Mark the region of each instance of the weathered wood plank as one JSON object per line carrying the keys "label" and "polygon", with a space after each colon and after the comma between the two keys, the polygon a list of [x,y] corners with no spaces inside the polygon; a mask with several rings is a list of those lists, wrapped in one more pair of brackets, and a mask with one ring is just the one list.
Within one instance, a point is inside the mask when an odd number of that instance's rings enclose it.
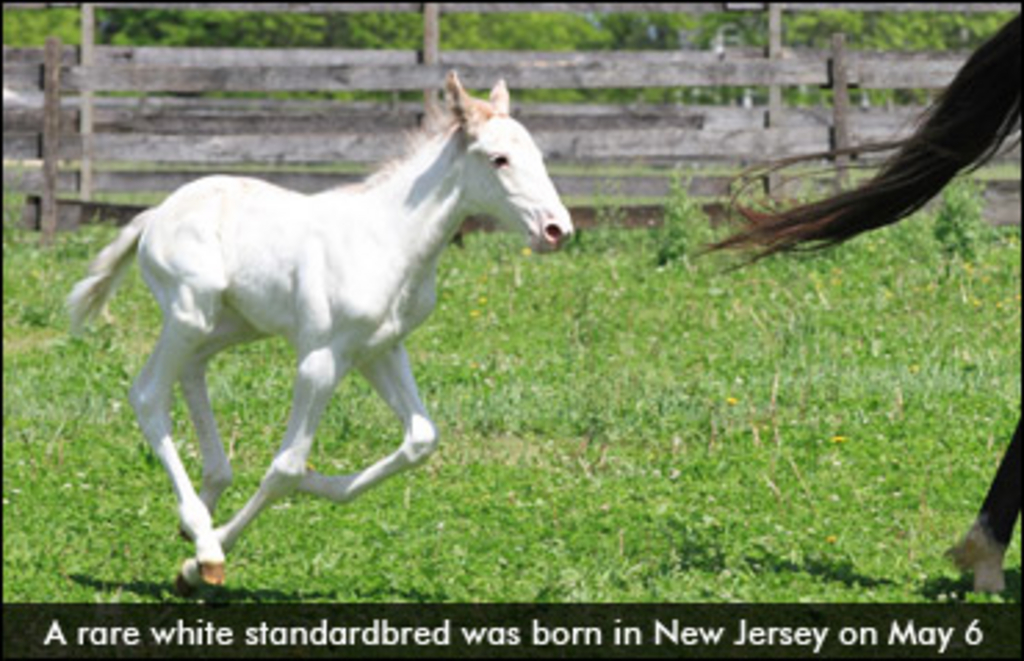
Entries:
{"label": "weathered wood plank", "polygon": [[[299,164],[340,162],[373,163],[397,157],[404,152],[406,141],[404,132],[376,134],[336,134],[327,139],[321,135],[233,135],[229,136],[98,134],[94,137],[94,157],[97,161],[226,164],[234,163]],[[684,160],[740,160],[748,162],[774,156],[822,152],[828,145],[828,129],[785,129],[721,131],[680,129],[580,131],[535,131],[534,136],[547,158],[554,161],[605,162],[639,161],[672,162]],[[5,158],[32,158],[32,135],[4,135]],[[60,143],[60,159],[77,160],[81,154],[81,139],[68,133]]]}
{"label": "weathered wood plank", "polygon": [[191,67],[210,68],[221,67],[338,66],[351,65],[374,66],[404,66],[417,64],[417,52],[412,50],[338,49],[312,48],[231,48],[209,47],[146,47],[100,46],[96,48],[96,63],[108,66],[173,67]]}
{"label": "weathered wood plank", "polygon": [[[20,166],[10,167],[5,165],[3,171],[3,183],[4,189],[9,191],[39,193],[43,187],[43,178],[41,169],[36,166],[30,167]],[[63,193],[72,193],[78,190],[78,173],[71,171],[60,171],[57,178],[57,191]]]}
{"label": "weathered wood plank", "polygon": [[35,134],[9,134],[5,133],[3,136],[3,156],[4,160],[20,161],[41,159],[42,155],[41,138],[41,133]]}
{"label": "weathered wood plank", "polygon": [[983,13],[1020,11],[1020,4],[1010,3],[929,3],[925,2],[895,3],[825,3],[800,2],[796,3],[780,3],[785,11],[793,12],[842,10],[864,12],[937,12],[941,13],[956,12],[972,12]]}
{"label": "weathered wood plank", "polygon": [[[383,131],[414,131],[417,127],[420,113],[404,115],[390,114],[378,115],[372,114],[343,116],[321,115],[293,116],[255,113],[236,117],[193,115],[187,116],[159,113],[134,114],[117,112],[117,116],[101,113],[96,124],[98,133],[128,133],[214,135],[253,134],[302,134],[368,133]],[[680,114],[675,115],[631,114],[588,116],[576,116],[568,115],[520,117],[531,130],[560,130],[597,131],[614,129],[701,128],[705,126],[706,117],[698,113]],[[17,132],[27,132],[39,129],[19,118]],[[758,128],[757,121],[750,121],[744,126],[735,123],[731,128]],[[65,113],[68,118],[74,113]]]}
{"label": "weathered wood plank", "polygon": [[[563,196],[582,197],[601,195],[632,198],[647,198],[664,197],[670,192],[671,180],[669,176],[627,176],[585,175],[553,175],[552,181]],[[94,191],[101,192],[136,193],[170,192],[190,182],[216,172],[176,171],[138,171],[94,171]],[[292,190],[308,193],[314,193],[363,181],[367,175],[318,172],[286,172],[266,170],[244,172],[244,176],[258,178]],[[715,176],[693,177],[687,184],[690,195],[704,197],[726,196],[731,177]],[[11,190],[34,192],[41,190],[42,178],[38,169],[16,171],[4,169],[4,185]],[[58,191],[72,193],[78,189],[77,172],[62,172],[59,178]]]}
{"label": "weathered wood plank", "polygon": [[496,2],[492,3],[441,3],[441,13],[511,13],[534,12],[559,13],[679,13],[698,14],[725,11],[725,3],[541,3],[509,3]]}
{"label": "weathered wood plank", "polygon": [[[108,66],[96,67],[68,67],[64,78],[64,91],[220,92],[263,91],[409,91],[441,88],[446,70],[457,65],[467,88],[488,88],[503,77],[513,89],[578,89],[710,86],[826,85],[829,81],[825,63],[801,59],[717,61],[702,57],[683,58],[677,53],[639,58],[607,54],[570,55],[559,59],[524,60],[521,54],[515,64],[488,64],[482,55],[477,63],[458,64],[459,57],[444,55],[442,65],[396,66],[343,65],[290,67],[254,66],[225,68]],[[869,54],[850,56],[849,84],[866,88],[944,88],[964,60],[955,55],[896,65],[897,59]]]}
{"label": "weathered wood plank", "polygon": [[[124,134],[104,134],[95,136],[95,155],[98,160],[213,164],[246,163],[283,164],[337,162],[374,162],[402,154],[406,140],[402,132],[374,134],[338,134],[328,140],[318,135],[287,135],[186,136],[180,135],[163,136]],[[74,145],[62,154],[67,158],[76,158]]]}
{"label": "weathered wood plank", "polygon": [[[93,188],[92,168],[93,164],[94,104],[94,93],[86,91],[80,94],[79,107],[80,111],[79,124],[79,132],[82,137],[82,156],[80,162],[79,194],[81,199],[85,201],[91,200]],[[87,67],[95,66],[95,9],[93,3],[83,3],[80,10],[80,31],[81,35],[80,58],[80,65]]]}
{"label": "weathered wood plank", "polygon": [[267,134],[283,135],[302,134],[373,133],[377,132],[412,131],[417,127],[417,114],[402,115],[392,114],[333,115],[325,114],[292,116],[269,113],[252,113],[235,116],[190,114],[182,116],[172,112],[140,113],[124,112],[112,113],[100,112],[96,119],[96,133],[143,133],[159,135],[187,134],[198,135]]}
{"label": "weathered wood plank", "polygon": [[[784,56],[782,29],[782,9],[777,3],[773,3],[768,7],[769,21],[769,41],[766,53],[768,60],[774,63],[779,61]],[[768,109],[764,116],[764,124],[766,128],[780,127],[784,125],[784,116],[785,112],[782,85],[770,85],[769,90]],[[769,194],[778,188],[778,175],[774,172],[769,172],[764,182],[765,191]]]}
{"label": "weathered wood plank", "polygon": [[[547,12],[570,13],[665,12],[703,13],[724,11],[726,3],[534,3],[530,4],[514,3],[441,3],[441,13],[495,13]],[[96,3],[96,7],[107,8],[224,11],[335,13],[379,12],[383,13],[402,12],[417,12],[421,10],[422,3],[135,3]]]}
{"label": "weathered wood plank", "polygon": [[880,57],[874,54],[849,52],[847,58],[849,85],[867,89],[930,89],[935,90],[947,87],[967,59],[957,55],[932,56],[927,59],[907,53],[901,63],[890,57]]}
{"label": "weathered wood plank", "polygon": [[827,140],[827,131],[820,129],[779,129],[737,131],[721,131],[674,129],[650,131],[639,130],[594,132],[581,135],[575,132],[535,132],[534,136],[548,159],[559,161],[627,162],[633,159],[648,159],[660,162],[670,162],[698,158],[712,160],[750,161],[771,154],[778,157],[816,152]]}
{"label": "weathered wood plank", "polygon": [[42,88],[42,65],[38,64],[25,64],[19,63],[9,64],[5,63],[3,66],[3,84],[5,89],[10,90],[39,92]]}
{"label": "weathered wood plank", "polygon": [[25,2],[3,2],[3,11],[14,9],[39,9],[62,8],[76,8],[79,3],[61,3],[57,2],[53,3]]}
{"label": "weathered wood plank", "polygon": [[[104,67],[94,68],[70,67],[64,78],[64,90],[70,92],[84,91],[202,92],[281,91],[410,91],[441,87],[448,66],[423,66],[418,67],[394,66],[373,67],[355,66],[305,67],[248,67],[231,69]],[[557,65],[547,62],[540,66],[520,62],[514,65],[465,67],[459,74],[469,88],[485,88],[503,77],[513,89],[577,89],[693,86],[822,85],[827,81],[824,64],[798,61],[783,61],[776,66],[756,61],[707,63],[690,66],[664,66],[652,64],[623,64],[610,58],[581,65]]]}
{"label": "weathered wood plank", "polygon": [[[549,159],[565,162],[578,158],[586,161],[615,162],[615,149],[622,149],[621,157],[639,162],[714,161],[737,159],[747,162],[766,160],[784,154],[825,152],[830,147],[828,122],[816,125],[788,122],[779,129],[784,137],[773,138],[755,123],[723,129],[689,128],[687,124],[648,122],[624,124],[599,122],[584,129],[567,117],[534,122],[533,133]],[[379,162],[401,155],[408,132],[401,125],[384,130],[380,125],[377,132],[335,132],[291,134],[240,133],[204,135],[200,130],[163,135],[133,132],[96,134],[96,161],[127,161],[185,163],[288,163]],[[907,136],[913,125],[900,122],[853,124],[849,127],[851,145],[886,141]],[[3,155],[6,160],[31,160],[41,158],[39,133],[24,133],[3,135]],[[81,137],[73,132],[61,135],[60,159],[78,160],[81,155]],[[1020,148],[1002,156],[1000,160],[1019,160]],[[785,141],[776,147],[775,140]]]}
{"label": "weathered wood plank", "polygon": [[[75,69],[70,61],[67,91],[86,89],[117,91],[270,91],[409,90],[431,85],[440,87],[446,69],[457,67],[470,88],[489,89],[496,77],[505,77],[513,87],[538,89],[667,86],[827,85],[827,67],[828,52],[789,49],[776,66],[751,49],[731,49],[722,61],[714,53],[693,51],[583,52],[442,51],[437,66],[417,66],[417,52],[363,50],[98,47],[96,55],[99,70]],[[967,53],[931,52],[899,53],[849,52],[850,85],[868,88],[939,88],[945,86],[967,58]],[[12,60],[5,59],[5,86],[20,89],[39,89],[39,69],[11,51]],[[142,69],[119,82],[125,67]],[[64,61],[77,52],[64,48]],[[216,71],[222,67],[231,68],[229,72]],[[380,77],[373,78],[380,66]]]}
{"label": "weathered wood plank", "polygon": [[99,8],[122,9],[214,11],[237,11],[279,13],[323,13],[321,14],[379,12],[383,13],[416,12],[420,10],[420,3],[364,3],[354,2],[332,3],[169,3],[102,2],[94,5]]}
{"label": "weathered wood plank", "polygon": [[[73,200],[56,200],[56,223],[54,231],[74,231],[84,224],[104,222],[123,226],[147,208],[142,206],[88,202]],[[39,196],[27,196],[22,215],[22,225],[28,229],[40,230],[41,226],[41,200]]]}
{"label": "weathered wood plank", "polygon": [[[45,57],[44,48],[11,47],[3,44],[2,53],[2,60],[4,65],[17,64],[29,64],[42,65]],[[77,50],[75,46],[63,45],[61,52],[61,62],[65,65],[73,65],[79,62]]]}
{"label": "weathered wood plank", "polygon": [[[316,135],[245,135],[223,136],[100,134],[95,136],[95,160],[182,163],[258,163],[277,164],[343,162],[376,162],[401,155],[406,141],[404,135],[383,133],[376,135],[337,134],[328,140]],[[684,129],[590,131],[536,131],[533,135],[550,160],[612,162],[649,159],[663,161],[694,159],[749,160],[763,158],[767,155],[780,156],[819,152],[828,144],[827,130],[800,128],[738,131],[699,131]],[[61,148],[61,159],[78,159],[81,143],[65,141]]]}
{"label": "weathered wood plank", "polygon": [[1022,202],[1020,180],[1014,182],[991,182],[986,185],[984,193],[985,209],[984,213],[985,217],[991,224],[999,226],[1006,225],[1020,226],[1022,222]]}
{"label": "weathered wood plank", "polygon": [[[703,13],[733,11],[764,11],[764,3],[507,3],[441,3],[443,13],[473,12],[483,13],[557,12],[562,13],[616,13],[620,12],[669,13]],[[420,10],[421,3],[154,3],[95,3],[99,8],[213,11],[243,11],[277,13],[284,12],[299,12],[303,13],[416,12]],[[785,11],[796,12],[833,10],[838,9],[863,12],[1004,12],[1019,11],[1019,4],[1005,3],[780,3]],[[76,8],[77,3],[56,3],[6,2],[3,6],[5,11],[12,9],[44,9],[58,7]]]}
{"label": "weathered wood plank", "polygon": [[[435,2],[424,3],[422,12],[423,34],[423,46],[418,63],[429,66],[434,66],[440,64],[440,4]],[[432,87],[423,90],[425,117],[436,117],[444,110],[437,89]]]}
{"label": "weathered wood plank", "polygon": [[[442,12],[505,13],[534,11],[572,13],[627,13],[632,12],[655,13],[693,13],[698,14],[724,12],[760,12],[766,10],[765,3],[560,3],[498,3],[442,3]],[[1019,11],[1020,6],[1012,3],[964,3],[960,5],[948,3],[779,3],[784,11],[791,12],[823,11],[839,9],[862,12],[914,12],[929,11],[947,13],[962,7],[964,11],[981,13]]]}
{"label": "weathered wood plank", "polygon": [[[396,103],[305,101],[271,99],[235,99],[150,96],[143,98],[103,97],[97,98],[96,117],[97,132],[149,131],[172,134],[184,124],[204,133],[212,132],[202,127],[205,122],[224,128],[223,133],[244,133],[248,122],[268,123],[278,120],[298,126],[310,122],[309,132],[334,131],[344,132],[348,122],[360,122],[368,118],[379,119],[383,126],[412,126],[423,108],[419,102]],[[572,126],[602,128],[638,126],[648,122],[658,125],[724,130],[757,127],[763,123],[765,107],[744,108],[735,106],[696,106],[675,104],[598,104],[513,103],[512,113],[530,128]],[[851,108],[851,125],[899,128],[921,114],[923,107],[902,106],[893,108]],[[42,108],[7,107],[4,111],[4,126],[7,133],[39,132],[42,125]],[[829,126],[832,109],[825,107],[788,108],[781,127],[806,125]],[[75,107],[65,104],[61,122],[68,126],[78,123]]]}
{"label": "weathered wood plank", "polygon": [[[832,35],[832,55],[830,69],[833,100],[832,148],[839,150],[845,150],[851,145],[850,136],[849,116],[850,112],[849,89],[845,34],[840,33]],[[836,159],[838,183],[844,189],[848,183],[848,174],[847,165],[849,157],[844,155]]]}
{"label": "weathered wood plank", "polygon": [[57,223],[56,195],[57,191],[58,159],[60,148],[60,88],[62,68],[60,62],[61,42],[57,37],[51,36],[46,39],[46,60],[44,66],[44,114],[42,140],[43,174],[43,184],[40,211],[43,244],[48,244],[52,242]]}
{"label": "weathered wood plank", "polygon": [[[43,125],[43,111],[41,107],[37,108],[8,106],[3,109],[3,129],[5,133],[38,133],[42,131]],[[73,126],[77,124],[79,115],[76,110],[63,107],[60,111],[60,122],[62,126]]]}
{"label": "weathered wood plank", "polygon": [[[615,162],[621,159],[638,162],[719,161],[736,160],[749,163],[786,155],[809,154],[826,151],[830,146],[828,126],[813,127],[796,125],[767,130],[751,127],[725,130],[678,128],[670,126],[620,128],[610,127],[580,130],[569,121],[535,129],[533,134],[548,159],[560,162]],[[401,156],[408,131],[394,130],[373,134],[363,133],[203,135],[199,133],[163,135],[128,133],[99,133],[95,135],[95,161],[122,161],[222,164],[261,163],[309,164],[342,162],[373,163]],[[41,157],[39,134],[3,134],[3,158],[11,160],[37,160]],[[854,126],[849,130],[852,145],[886,141],[907,135],[910,126],[874,125]],[[81,155],[81,136],[67,132],[61,138],[60,159],[78,160]],[[1002,160],[1020,158],[1018,148]]]}

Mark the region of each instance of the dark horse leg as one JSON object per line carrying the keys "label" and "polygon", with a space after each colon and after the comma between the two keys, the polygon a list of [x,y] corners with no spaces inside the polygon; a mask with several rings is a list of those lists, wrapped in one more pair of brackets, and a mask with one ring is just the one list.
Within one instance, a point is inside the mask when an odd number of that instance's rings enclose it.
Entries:
{"label": "dark horse leg", "polygon": [[1016,520],[1021,510],[1021,423],[1019,422],[1009,448],[1004,456],[975,523],[959,545],[950,550],[950,554],[961,570],[974,570],[974,591],[1000,592],[1004,589],[1003,558],[1011,539]]}

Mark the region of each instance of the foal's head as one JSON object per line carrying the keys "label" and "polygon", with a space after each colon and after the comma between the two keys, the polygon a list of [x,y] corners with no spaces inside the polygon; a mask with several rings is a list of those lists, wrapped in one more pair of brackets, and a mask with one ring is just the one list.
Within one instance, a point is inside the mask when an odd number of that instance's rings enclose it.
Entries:
{"label": "foal's head", "polygon": [[455,73],[449,72],[446,82],[446,99],[466,141],[465,195],[475,211],[493,216],[506,226],[525,230],[531,247],[538,251],[555,250],[565,243],[574,230],[569,213],[562,203],[545,167],[542,154],[524,127],[509,116],[509,93],[504,81],[499,81],[491,91],[489,102],[472,98],[465,91]]}

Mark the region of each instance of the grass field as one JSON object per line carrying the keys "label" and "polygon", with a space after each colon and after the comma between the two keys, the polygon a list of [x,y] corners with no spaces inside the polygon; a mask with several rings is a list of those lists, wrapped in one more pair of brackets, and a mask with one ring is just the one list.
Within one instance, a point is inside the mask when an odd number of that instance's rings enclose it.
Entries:
{"label": "grass field", "polygon": [[[964,595],[970,584],[942,556],[971,523],[1021,409],[1021,244],[1017,228],[978,237],[975,263],[943,256],[926,215],[826,254],[773,260],[732,272],[716,257],[692,260],[691,247],[705,236],[696,217],[658,232],[591,231],[557,256],[528,255],[512,235],[471,235],[441,261],[438,310],[407,342],[420,390],[442,434],[441,448],[422,469],[392,479],[348,507],[296,496],[265,512],[228,557],[226,588],[202,592],[205,599],[240,601],[648,602],[653,601],[850,602],[1021,601],[1019,532],[1008,554],[1008,590],[1000,596]],[[128,602],[173,600],[172,579],[192,547],[179,539],[170,482],[145,443],[125,395],[160,329],[156,306],[135,272],[112,303],[112,319],[79,338],[69,337],[62,301],[114,230],[90,227],[41,250],[36,237],[4,224],[4,297],[4,601]],[[211,396],[237,477],[221,504],[221,521],[256,489],[284,430],[293,373],[291,349],[278,340],[230,351],[211,367]],[[400,428],[366,384],[354,376],[342,383],[318,432],[312,462],[321,473],[351,472],[383,456],[400,442]],[[198,453],[181,397],[174,408],[177,435],[192,475],[198,475]]]}

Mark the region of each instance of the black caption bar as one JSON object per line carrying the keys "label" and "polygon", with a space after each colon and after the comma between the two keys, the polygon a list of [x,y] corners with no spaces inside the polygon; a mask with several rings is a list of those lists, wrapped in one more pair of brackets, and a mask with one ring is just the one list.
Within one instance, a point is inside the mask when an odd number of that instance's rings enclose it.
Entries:
{"label": "black caption bar", "polygon": [[632,658],[737,657],[1021,658],[1022,609],[1020,605],[721,605],[690,604],[656,605],[573,605],[553,604],[411,605],[113,605],[5,604],[3,608],[3,657],[278,657],[288,654],[325,658],[408,657],[625,657]]}

